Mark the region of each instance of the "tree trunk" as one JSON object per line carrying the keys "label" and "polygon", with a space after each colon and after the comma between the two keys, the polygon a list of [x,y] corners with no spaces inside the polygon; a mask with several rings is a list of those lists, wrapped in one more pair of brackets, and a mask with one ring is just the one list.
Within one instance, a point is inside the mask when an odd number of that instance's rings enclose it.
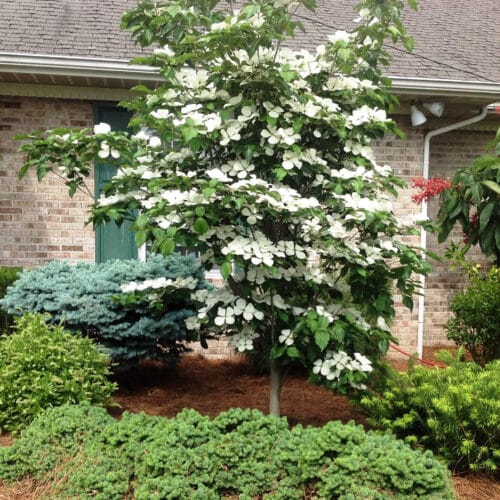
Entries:
{"label": "tree trunk", "polygon": [[282,368],[279,363],[275,360],[271,360],[270,373],[270,393],[269,414],[280,418],[280,407],[281,391],[283,379],[283,373]]}

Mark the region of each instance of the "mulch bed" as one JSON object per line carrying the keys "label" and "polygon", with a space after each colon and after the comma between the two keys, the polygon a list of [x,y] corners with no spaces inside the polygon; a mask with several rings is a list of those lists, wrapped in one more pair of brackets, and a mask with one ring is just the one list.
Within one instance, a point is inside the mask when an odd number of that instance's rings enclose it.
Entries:
{"label": "mulch bed", "polygon": [[[266,413],[268,406],[269,378],[264,375],[260,375],[242,358],[214,361],[195,356],[188,356],[175,367],[165,367],[158,363],[147,362],[135,369],[120,374],[116,377],[120,387],[113,399],[119,406],[109,411],[118,418],[123,411],[144,412],[151,415],[174,416],[184,408],[193,408],[205,415],[214,416],[230,407],[256,408]],[[291,425],[297,424],[319,426],[336,419],[346,422],[353,420],[361,424],[365,423],[363,414],[351,406],[346,397],[330,393],[322,388],[308,384],[304,374],[299,369],[287,374],[282,391],[282,415],[286,417]],[[454,478],[457,491],[457,498],[463,500],[482,500],[500,498],[500,483],[484,476],[469,475]],[[38,499],[30,479],[17,485],[16,491],[6,485],[0,485],[0,500]],[[8,446],[11,442],[10,436],[2,435],[0,439],[0,446]],[[403,361],[393,362],[398,369],[403,369],[407,364]],[[427,359],[433,359],[428,352]]]}

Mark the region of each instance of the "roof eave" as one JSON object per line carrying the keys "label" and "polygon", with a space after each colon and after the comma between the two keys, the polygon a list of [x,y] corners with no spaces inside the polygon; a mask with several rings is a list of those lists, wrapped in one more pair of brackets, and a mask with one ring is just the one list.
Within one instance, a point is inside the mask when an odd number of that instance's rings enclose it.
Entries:
{"label": "roof eave", "polygon": [[158,70],[151,66],[131,64],[123,60],[105,59],[33,54],[13,53],[0,53],[0,71],[4,72],[75,77],[85,77],[107,79],[142,80],[157,81],[161,80]]}
{"label": "roof eave", "polygon": [[[157,82],[162,80],[157,68],[144,65],[130,64],[124,60],[34,54],[18,53],[0,53],[0,71],[4,72],[77,77],[87,77],[111,80],[116,79],[137,81],[137,80]],[[491,99],[492,102],[500,100],[500,82],[469,81],[390,76],[394,93],[404,95],[411,94],[441,96],[461,96],[470,98]]]}

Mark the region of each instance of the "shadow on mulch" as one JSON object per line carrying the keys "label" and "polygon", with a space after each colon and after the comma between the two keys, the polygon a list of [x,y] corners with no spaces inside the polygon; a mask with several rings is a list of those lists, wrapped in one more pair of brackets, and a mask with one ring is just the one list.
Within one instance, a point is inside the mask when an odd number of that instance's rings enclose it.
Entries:
{"label": "shadow on mulch", "polygon": [[[188,356],[175,366],[165,367],[158,363],[150,362],[143,363],[137,368],[117,375],[116,379],[119,384],[119,389],[115,394],[113,400],[122,408],[110,410],[114,416],[120,415],[122,411],[144,412],[148,414],[173,417],[184,408],[193,408],[205,415],[213,417],[221,412],[234,407],[255,408],[267,413],[269,396],[269,376],[260,375],[242,358],[222,360],[209,360],[195,356]],[[362,413],[353,409],[345,397],[330,392],[321,387],[310,385],[307,381],[307,375],[299,369],[295,369],[285,377],[282,392],[282,415],[286,417],[291,425],[298,424],[320,426],[331,420],[340,420],[345,423],[352,419],[359,423],[364,423],[364,417]]]}

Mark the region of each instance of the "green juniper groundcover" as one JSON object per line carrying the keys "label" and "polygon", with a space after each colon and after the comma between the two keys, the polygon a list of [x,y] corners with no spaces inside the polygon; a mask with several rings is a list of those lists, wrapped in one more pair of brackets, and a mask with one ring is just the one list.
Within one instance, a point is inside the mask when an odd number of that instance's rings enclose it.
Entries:
{"label": "green juniper groundcover", "polygon": [[286,419],[267,416],[256,410],[231,409],[212,419],[187,408],[172,419],[141,414],[125,413],[119,421],[109,416],[104,409],[85,405],[66,405],[46,411],[8,448],[0,448],[0,479],[12,481],[28,476],[53,484],[50,498],[81,498],[89,496],[103,500],[121,500],[127,495],[138,500],[154,500],[187,498],[204,500],[237,497],[242,500],[261,498],[289,500],[307,498],[330,499],[336,498],[353,499],[357,498],[454,499],[449,472],[430,452],[414,451],[407,445],[391,436],[365,432],[361,426],[331,422],[320,428],[296,426],[290,429]]}

